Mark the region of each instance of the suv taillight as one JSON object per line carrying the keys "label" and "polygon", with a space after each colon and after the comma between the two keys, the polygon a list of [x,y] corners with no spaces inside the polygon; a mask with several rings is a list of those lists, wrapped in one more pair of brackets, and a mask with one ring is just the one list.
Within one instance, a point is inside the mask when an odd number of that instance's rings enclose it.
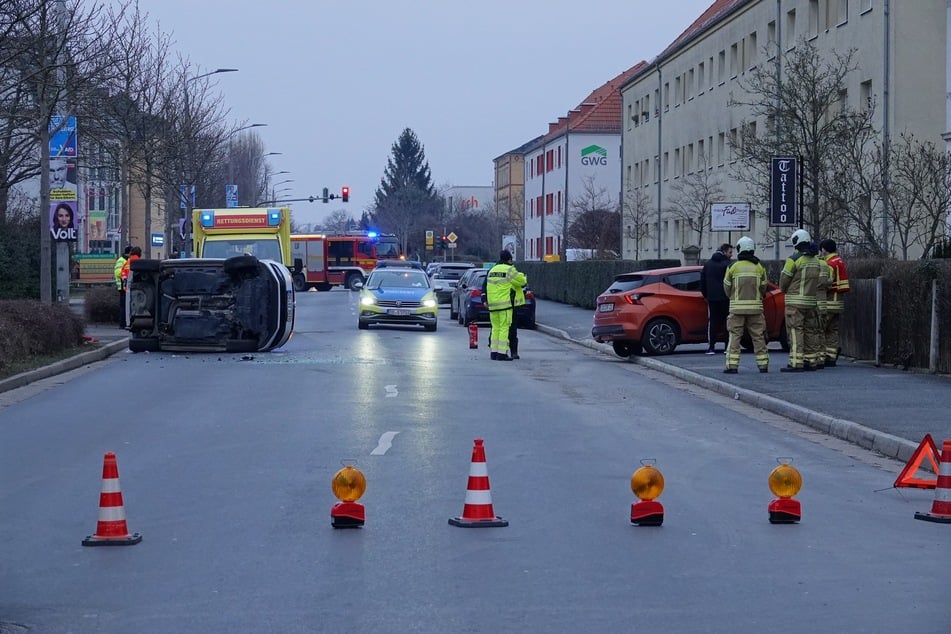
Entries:
{"label": "suv taillight", "polygon": [[627,303],[634,305],[642,305],[641,298],[648,297],[654,295],[654,293],[632,293],[624,295],[624,298]]}

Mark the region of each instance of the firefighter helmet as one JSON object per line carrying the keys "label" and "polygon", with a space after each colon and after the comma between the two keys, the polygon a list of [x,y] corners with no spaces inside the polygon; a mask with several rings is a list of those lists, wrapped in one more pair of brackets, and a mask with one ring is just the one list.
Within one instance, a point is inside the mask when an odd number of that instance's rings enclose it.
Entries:
{"label": "firefighter helmet", "polygon": [[736,249],[738,253],[748,252],[750,253],[754,252],[755,248],[755,243],[750,237],[744,236],[739,239],[736,245]]}
{"label": "firefighter helmet", "polygon": [[791,237],[791,242],[794,247],[798,245],[799,243],[804,242],[806,243],[811,242],[811,236],[805,229],[799,229],[793,233]]}

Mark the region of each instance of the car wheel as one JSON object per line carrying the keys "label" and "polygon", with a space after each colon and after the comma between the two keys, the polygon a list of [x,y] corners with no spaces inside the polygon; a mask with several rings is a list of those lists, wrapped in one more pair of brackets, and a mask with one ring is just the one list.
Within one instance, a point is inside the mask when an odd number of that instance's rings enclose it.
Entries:
{"label": "car wheel", "polygon": [[324,292],[332,290],[332,285],[329,283],[323,282],[315,285],[318,292]]}
{"label": "car wheel", "polygon": [[458,318],[459,313],[458,312],[454,310],[454,304],[450,303],[450,319],[454,320]]}
{"label": "car wheel", "polygon": [[435,323],[431,325],[426,325],[424,326],[425,330],[431,332],[435,332],[437,329],[437,324]]}
{"label": "car wheel", "polygon": [[299,293],[304,292],[308,290],[308,286],[305,278],[303,274],[295,274],[293,277],[293,287],[294,291]]}
{"label": "car wheel", "polygon": [[611,344],[616,355],[626,358],[632,355],[639,354],[642,352],[642,346],[639,342],[623,341],[616,341]]}
{"label": "car wheel", "polygon": [[364,281],[362,276],[356,273],[354,273],[347,276],[345,283],[346,286],[349,290],[354,291],[359,290],[355,287],[357,283],[363,283]]}
{"label": "car wheel", "polygon": [[779,335],[779,341],[782,351],[789,352],[790,348],[788,338],[788,333],[785,321],[781,324],[781,329]]}
{"label": "car wheel", "polygon": [[224,261],[223,266],[224,273],[234,273],[247,270],[256,270],[260,261],[256,257],[249,255],[241,255],[239,256],[231,257]]}
{"label": "car wheel", "polygon": [[128,347],[130,351],[135,353],[142,352],[152,352],[159,351],[160,347],[160,341],[156,338],[130,338]]}
{"label": "car wheel", "polygon": [[660,318],[649,322],[642,337],[642,345],[644,350],[650,355],[660,355],[669,354],[673,352],[679,343],[679,335],[677,326],[672,320],[665,318]]}
{"label": "car wheel", "polygon": [[369,328],[369,324],[361,320],[359,321],[358,322],[358,329],[362,330],[366,330]]}

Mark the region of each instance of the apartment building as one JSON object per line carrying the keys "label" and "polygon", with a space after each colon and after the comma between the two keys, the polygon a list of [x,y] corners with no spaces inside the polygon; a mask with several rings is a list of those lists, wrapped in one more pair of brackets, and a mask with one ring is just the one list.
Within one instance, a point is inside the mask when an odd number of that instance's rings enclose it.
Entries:
{"label": "apartment building", "polygon": [[[701,237],[670,209],[679,190],[676,183],[700,173],[716,185],[723,201],[748,203],[753,211],[747,233],[756,240],[764,257],[785,257],[791,250],[785,242],[791,229],[769,244],[763,244],[768,228],[768,191],[752,199],[731,174],[731,164],[737,160],[731,149],[743,124],[764,132],[768,124],[745,109],[729,105],[732,97],[744,94],[743,80],[753,68],[777,64],[782,54],[808,40],[824,57],[854,49],[857,69],[849,75],[842,100],[856,110],[875,104],[873,125],[882,140],[908,132],[942,146],[949,135],[949,58],[947,34],[951,13],[948,1],[936,0],[717,0],[672,44],[622,85],[622,183],[626,205],[622,212],[622,257],[682,258],[685,248],[708,258],[721,242],[738,240],[740,232],[712,232],[708,223]],[[639,201],[640,213],[632,213],[631,199]],[[783,76],[782,64],[778,64],[780,82]]]}

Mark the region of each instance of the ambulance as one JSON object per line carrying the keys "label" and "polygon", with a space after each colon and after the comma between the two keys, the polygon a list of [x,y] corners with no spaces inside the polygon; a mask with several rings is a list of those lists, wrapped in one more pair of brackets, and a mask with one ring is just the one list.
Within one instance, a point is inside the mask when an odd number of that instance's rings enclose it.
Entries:
{"label": "ambulance", "polygon": [[239,256],[253,256],[260,260],[275,260],[291,268],[291,212],[289,208],[245,208],[238,207],[219,209],[194,209],[192,223],[194,258],[219,258],[226,259]]}

